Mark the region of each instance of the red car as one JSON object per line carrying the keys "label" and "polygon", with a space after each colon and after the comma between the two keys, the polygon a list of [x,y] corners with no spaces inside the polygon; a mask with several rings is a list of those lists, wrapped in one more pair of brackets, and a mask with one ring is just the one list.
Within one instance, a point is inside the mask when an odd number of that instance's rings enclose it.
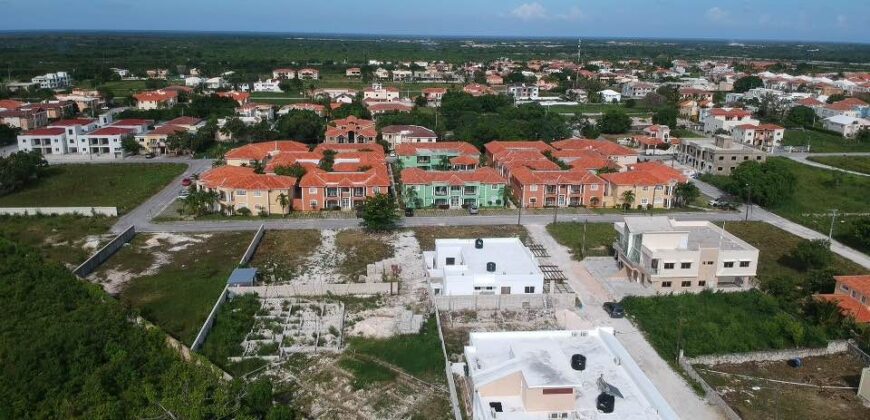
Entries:
{"label": "red car", "polygon": [[189,178],[184,178],[181,183],[182,186],[186,187],[191,185],[192,183],[191,179]]}

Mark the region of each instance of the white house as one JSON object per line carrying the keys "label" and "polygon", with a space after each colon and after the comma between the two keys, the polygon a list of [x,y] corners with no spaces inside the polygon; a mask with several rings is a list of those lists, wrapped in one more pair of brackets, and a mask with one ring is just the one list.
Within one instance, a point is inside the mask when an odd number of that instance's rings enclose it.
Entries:
{"label": "white house", "polygon": [[[108,127],[100,128],[80,136],[80,144],[86,145],[86,154],[93,156],[98,156],[117,158],[122,158],[124,154],[122,144],[124,139],[133,137],[135,133],[134,129],[121,127],[109,126]],[[83,148],[80,147],[80,153]]]}
{"label": "white house", "polygon": [[621,101],[621,94],[613,90],[606,89],[599,92],[602,103],[612,103]]}
{"label": "white house", "polygon": [[384,87],[379,83],[373,83],[371,86],[363,90],[363,99],[373,101],[383,101],[390,102],[400,100],[400,92],[398,88],[392,87]]}
{"label": "white house", "polygon": [[517,238],[479,238],[477,239],[436,239],[435,251],[424,252],[424,260],[434,295],[485,295],[508,294],[543,294],[543,275],[532,252]]}
{"label": "white house", "polygon": [[37,76],[32,78],[32,83],[37,84],[43,89],[61,89],[69,87],[72,83],[72,77],[66,72],[61,71],[53,73],[49,73]]}
{"label": "white house", "polygon": [[624,222],[613,223],[618,235],[616,247],[619,268],[624,267],[628,275],[628,280],[652,288],[661,293],[678,292],[697,292],[707,289],[745,290],[751,287],[757,270],[759,250],[709,221],[678,221],[665,216],[643,217],[624,217]]}
{"label": "white house", "polygon": [[202,78],[197,76],[189,76],[184,79],[185,85],[185,86],[192,87],[197,87],[201,85],[206,81]]}
{"label": "white house", "polygon": [[229,83],[221,77],[208,78],[204,83],[205,88],[213,90],[226,88],[229,87]]}
{"label": "white house", "polygon": [[870,129],[870,120],[842,115],[838,115],[826,118],[822,121],[825,129],[840,133],[844,137],[849,138],[853,137],[863,128]]}
{"label": "white house", "polygon": [[278,93],[282,92],[280,87],[281,79],[270,79],[264,81],[262,80],[258,81],[253,84],[253,92],[271,92]]}
{"label": "white house", "polygon": [[476,332],[469,333],[469,345],[464,348],[464,368],[468,381],[467,397],[471,402],[472,420],[517,419],[547,420],[552,419],[642,419],[678,420],[678,416],[615,336],[613,327],[598,327],[592,330]]}
{"label": "white house", "polygon": [[655,84],[643,82],[632,82],[622,85],[622,91],[621,96],[629,98],[643,98],[650,93],[655,92],[657,87]]}
{"label": "white house", "polygon": [[752,118],[752,113],[740,108],[711,108],[711,109],[701,109],[699,120],[703,122],[705,134],[710,135],[714,134],[719,130],[723,130],[730,134],[733,128],[740,125],[747,124],[757,125],[761,122]]}
{"label": "white house", "polygon": [[737,141],[765,151],[771,153],[780,146],[784,137],[785,128],[774,124],[762,124],[758,125],[752,124],[741,124],[732,128],[732,139]]}
{"label": "white house", "polygon": [[535,100],[539,99],[539,95],[540,89],[537,85],[531,85],[521,84],[519,85],[513,85],[508,87],[508,93],[513,96],[516,101],[522,101]]}

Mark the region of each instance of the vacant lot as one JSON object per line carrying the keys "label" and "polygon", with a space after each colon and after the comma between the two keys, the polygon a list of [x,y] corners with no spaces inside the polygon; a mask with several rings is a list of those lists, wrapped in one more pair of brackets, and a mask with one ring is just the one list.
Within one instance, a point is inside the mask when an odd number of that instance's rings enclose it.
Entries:
{"label": "vacant lot", "polygon": [[[854,226],[855,222],[870,210],[870,177],[848,174],[842,172],[812,167],[785,158],[777,157],[769,160],[779,160],[795,175],[797,187],[792,198],[768,209],[788,219],[817,231],[827,234],[830,228],[832,209],[837,209],[840,215],[834,228],[834,238],[863,252],[870,251],[866,243],[857,237]],[[706,178],[721,187],[730,181],[729,177],[715,176]]]}
{"label": "vacant lot", "polygon": [[581,260],[588,256],[606,256],[613,255],[612,243],[617,239],[617,233],[612,223],[590,223],[568,222],[560,222],[547,225],[548,232],[561,244],[571,249],[572,254],[575,259]]}
{"label": "vacant lot", "polygon": [[229,275],[252,238],[252,234],[248,232],[184,235],[162,234],[139,234],[130,244],[111,258],[91,277],[93,281],[101,283],[108,292],[118,294],[121,300],[140,312],[147,318],[187,344],[191,344],[225,284]]}
{"label": "vacant lot", "polygon": [[128,164],[84,164],[52,166],[46,169],[42,178],[35,183],[17,192],[0,197],[0,207],[23,207],[40,206],[44,207],[63,206],[102,206],[117,207],[120,213],[126,213],[156,193],[184,171],[186,165],[178,164]]}
{"label": "vacant lot", "polygon": [[347,349],[355,354],[360,354],[392,364],[400,368],[404,371],[428,382],[439,383],[445,383],[444,370],[445,364],[441,349],[437,328],[437,324],[433,314],[424,324],[419,334],[407,334],[385,339],[351,338]]}
{"label": "vacant lot", "polygon": [[[711,366],[695,366],[699,373],[744,420],[779,418],[788,419],[850,419],[870,418],[870,408],[864,407],[856,394],[856,389],[819,388],[820,386],[831,387],[857,387],[863,364],[848,352],[826,356],[802,358],[803,366],[799,368],[792,368],[785,361],[753,362],[738,364],[723,364]],[[794,382],[788,385],[769,380]]]}
{"label": "vacant lot", "polygon": [[249,265],[258,268],[266,280],[270,282],[277,282],[288,281],[297,276],[304,271],[306,262],[311,256],[321,243],[321,234],[319,230],[307,229],[309,230],[294,230],[266,231]]}
{"label": "vacant lot", "polygon": [[255,321],[255,315],[260,308],[260,302],[258,296],[254,294],[237,296],[222,305],[216,317],[213,325],[201,350],[211,361],[220,366],[233,375],[243,374],[251,370],[245,364],[228,362],[228,357],[242,356],[243,350],[241,344],[252,328]]}
{"label": "vacant lot", "polygon": [[470,239],[490,237],[518,237],[524,241],[528,238],[528,233],[523,226],[513,225],[493,225],[491,226],[442,226],[420,227],[414,228],[413,230],[422,251],[430,251],[435,249],[435,239],[459,238],[464,239]]}
{"label": "vacant lot", "polygon": [[809,156],[808,160],[839,168],[861,173],[870,174],[870,156]]}
{"label": "vacant lot", "polygon": [[51,261],[74,267],[86,260],[94,252],[111,239],[112,235],[107,233],[115,219],[103,217],[88,217],[69,215],[59,216],[0,216],[0,235],[13,239],[19,243],[29,246],[40,251],[44,258]]}
{"label": "vacant lot", "polygon": [[338,232],[335,238],[336,250],[343,255],[338,270],[341,275],[352,281],[356,281],[360,275],[366,274],[367,265],[392,257],[395,251],[391,235],[376,234],[356,229],[349,229]]}
{"label": "vacant lot", "polygon": [[870,143],[862,143],[847,139],[835,134],[809,130],[786,130],[784,136],[783,145],[792,146],[805,146],[809,143],[811,152],[824,153],[853,152],[866,152],[870,151]]}

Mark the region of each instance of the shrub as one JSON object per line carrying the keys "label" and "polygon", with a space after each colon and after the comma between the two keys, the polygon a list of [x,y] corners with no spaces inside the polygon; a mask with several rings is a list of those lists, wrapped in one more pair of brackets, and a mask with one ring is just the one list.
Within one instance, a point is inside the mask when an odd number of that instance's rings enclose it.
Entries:
{"label": "shrub", "polygon": [[241,216],[250,216],[252,213],[250,209],[246,207],[243,207],[236,209],[235,213]]}

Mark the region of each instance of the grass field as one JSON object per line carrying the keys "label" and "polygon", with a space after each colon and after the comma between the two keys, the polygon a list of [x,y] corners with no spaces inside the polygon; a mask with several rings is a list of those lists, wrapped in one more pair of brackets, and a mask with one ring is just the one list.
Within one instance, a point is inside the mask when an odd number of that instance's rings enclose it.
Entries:
{"label": "grass field", "polygon": [[809,156],[808,160],[835,167],[843,169],[866,174],[870,174],[870,156]]}
{"label": "grass field", "polygon": [[[785,202],[768,208],[775,213],[788,219],[822,233],[828,234],[831,224],[831,211],[836,208],[840,215],[834,228],[834,239],[842,242],[863,252],[870,252],[867,246],[856,236],[853,223],[859,219],[861,214],[866,214],[870,208],[870,177],[866,177],[813,167],[796,162],[786,158],[773,157],[769,160],[778,160],[788,167],[797,179],[797,187],[793,197]],[[728,182],[728,177],[715,176],[706,178],[716,185],[722,186]]]}
{"label": "grass field", "polygon": [[338,268],[339,273],[352,281],[356,281],[360,275],[366,274],[367,265],[392,257],[394,253],[394,248],[389,242],[389,236],[370,233],[362,230],[350,229],[340,231],[336,236],[336,247],[339,252],[344,254],[344,258]]}
{"label": "grass field", "polygon": [[354,378],[352,386],[356,389],[361,389],[368,388],[382,382],[390,382],[396,379],[396,373],[389,369],[380,365],[373,363],[364,362],[344,356],[338,363],[340,367],[353,373]]}
{"label": "grass field", "polygon": [[266,232],[254,255],[249,264],[250,266],[259,268],[266,282],[271,281],[269,275],[274,275],[276,280],[289,280],[303,271],[305,262],[320,244],[321,240],[320,230],[306,229],[300,230],[270,230]]}
{"label": "grass field", "polygon": [[811,152],[824,153],[855,152],[870,152],[870,143],[860,143],[853,140],[846,139],[838,135],[834,134],[810,130],[786,130],[783,139],[783,145],[790,146],[805,146],[809,143]]}
{"label": "grass field", "polygon": [[121,250],[100,267],[97,275],[107,275],[113,271],[133,273],[133,277],[121,290],[120,299],[140,312],[147,318],[187,344],[191,344],[225,284],[229,275],[252,238],[252,234],[248,232],[225,232],[196,236],[197,241],[185,246],[173,240],[160,241],[158,245],[149,245],[150,235],[138,235],[130,245]]}
{"label": "grass field", "polygon": [[[68,215],[62,216],[0,216],[0,235],[12,239],[21,244],[37,249],[48,260],[70,266],[76,266],[84,261],[96,250],[110,239],[102,235],[107,233],[115,219],[103,217],[87,217]],[[83,246],[90,240],[94,246],[89,248]]]}
{"label": "grass field", "polygon": [[[612,243],[617,239],[617,233],[612,223],[591,223],[587,224],[576,222],[560,222],[548,224],[547,229],[554,239],[561,244],[570,248],[575,259],[581,260],[587,256],[604,256],[613,255]],[[585,229],[585,253],[583,252],[584,246],[584,227]]]}
{"label": "grass field", "polygon": [[185,170],[185,165],[172,163],[150,164],[83,164],[51,166],[45,170],[44,176],[36,182],[14,193],[0,197],[0,207],[27,207],[102,206],[117,207],[119,214],[128,212],[159,191]]}
{"label": "grass field", "polygon": [[[216,364],[223,367],[226,371],[234,375],[247,372],[247,367],[228,362],[228,357],[240,356],[243,351],[241,344],[245,337],[251,330],[255,320],[254,316],[260,307],[259,298],[254,294],[245,294],[234,298],[222,305],[215,319],[214,324],[201,350],[203,354]],[[242,371],[235,370],[241,366]]]}
{"label": "grass field", "polygon": [[[433,314],[424,324],[419,334],[401,335],[386,339],[351,338],[349,342],[348,351],[355,352],[387,362],[396,366],[408,373],[429,382],[445,383],[444,370],[445,361],[442,354],[436,321]],[[372,377],[378,375],[377,368],[368,368],[375,370],[371,372],[365,372],[365,377]]]}
{"label": "grass field", "polygon": [[435,240],[440,239],[453,238],[470,239],[490,237],[518,237],[524,241],[528,238],[528,233],[523,226],[513,225],[494,225],[490,226],[441,226],[419,227],[413,229],[422,251],[430,251],[435,249]]}

